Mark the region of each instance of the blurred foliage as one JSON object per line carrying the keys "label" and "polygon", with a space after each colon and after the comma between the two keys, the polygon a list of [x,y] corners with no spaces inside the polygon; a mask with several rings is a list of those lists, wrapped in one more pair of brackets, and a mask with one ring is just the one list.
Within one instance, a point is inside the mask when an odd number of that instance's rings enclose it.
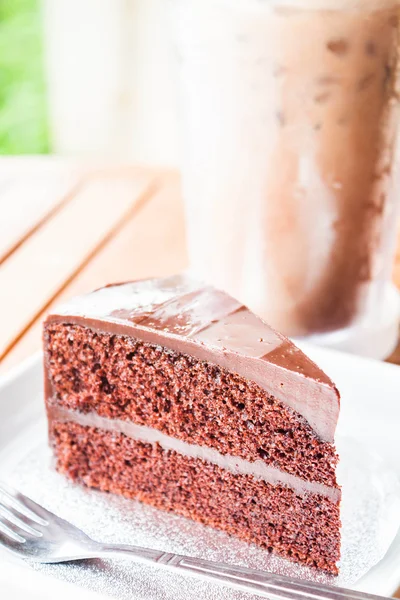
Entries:
{"label": "blurred foliage", "polygon": [[0,0],[0,154],[45,153],[49,151],[49,141],[47,121],[46,93],[43,66],[43,42],[40,0]]}

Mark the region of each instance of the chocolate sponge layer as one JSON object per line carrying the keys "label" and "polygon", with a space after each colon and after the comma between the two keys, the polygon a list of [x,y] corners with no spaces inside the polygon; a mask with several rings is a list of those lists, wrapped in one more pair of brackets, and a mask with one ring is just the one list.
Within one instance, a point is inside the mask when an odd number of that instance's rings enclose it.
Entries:
{"label": "chocolate sponge layer", "polygon": [[100,333],[78,325],[49,323],[44,332],[47,367],[50,391],[46,402],[86,413],[94,411],[103,417],[125,419],[137,424],[155,428],[173,437],[191,443],[210,446],[223,454],[229,454],[253,461],[260,459],[267,464],[307,480],[337,487],[335,475],[337,456],[333,445],[320,439],[303,417],[284,405],[253,382],[220,367],[162,347],[149,344],[127,337]]}
{"label": "chocolate sponge layer", "polygon": [[170,450],[163,450],[159,445],[140,442],[121,434],[108,432],[70,422],[51,421],[49,425],[50,437],[57,460],[57,469],[72,479],[88,486],[138,499],[161,509],[174,512],[235,535],[248,542],[252,542],[280,555],[336,574],[340,550],[340,528],[339,507],[325,497],[314,494],[300,495],[288,487],[270,484],[247,475],[236,475],[204,461],[187,457]]}

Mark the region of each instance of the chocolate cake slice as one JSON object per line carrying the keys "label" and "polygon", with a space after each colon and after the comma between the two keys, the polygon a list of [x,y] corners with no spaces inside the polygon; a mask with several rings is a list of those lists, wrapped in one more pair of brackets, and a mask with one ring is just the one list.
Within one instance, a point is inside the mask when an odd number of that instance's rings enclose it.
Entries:
{"label": "chocolate cake slice", "polygon": [[340,551],[340,490],[335,477],[337,458],[333,438],[339,411],[339,393],[329,378],[295,346],[234,299],[220,291],[181,275],[113,285],[74,299],[49,315],[44,325],[46,399],[50,438],[59,471],[79,483],[136,499],[223,530],[280,555],[336,574]]}

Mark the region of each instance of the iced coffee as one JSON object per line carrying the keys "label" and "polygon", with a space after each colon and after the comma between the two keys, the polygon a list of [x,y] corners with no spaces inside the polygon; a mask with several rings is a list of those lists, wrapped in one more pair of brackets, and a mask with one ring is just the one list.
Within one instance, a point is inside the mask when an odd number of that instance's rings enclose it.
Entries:
{"label": "iced coffee", "polygon": [[393,0],[319,0],[283,2],[268,0],[173,0],[176,51],[180,67],[184,144],[183,180],[191,263],[197,273],[242,300],[273,325],[290,335],[303,335],[338,330],[354,323],[379,303],[390,274],[399,193],[395,159],[398,110],[399,4]]}

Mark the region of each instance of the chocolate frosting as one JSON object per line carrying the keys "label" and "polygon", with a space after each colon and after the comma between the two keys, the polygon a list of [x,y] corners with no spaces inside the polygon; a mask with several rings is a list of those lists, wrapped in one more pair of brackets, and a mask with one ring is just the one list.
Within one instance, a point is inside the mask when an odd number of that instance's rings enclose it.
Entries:
{"label": "chocolate frosting", "polygon": [[270,327],[247,308],[225,293],[183,274],[167,278],[151,279],[112,285],[73,299],[61,306],[48,316],[47,323],[60,322],[81,325],[106,333],[131,336],[146,342],[163,346],[218,365],[251,380],[304,417],[321,439],[332,443],[339,413],[339,393],[330,379],[302,352],[288,339]]}

